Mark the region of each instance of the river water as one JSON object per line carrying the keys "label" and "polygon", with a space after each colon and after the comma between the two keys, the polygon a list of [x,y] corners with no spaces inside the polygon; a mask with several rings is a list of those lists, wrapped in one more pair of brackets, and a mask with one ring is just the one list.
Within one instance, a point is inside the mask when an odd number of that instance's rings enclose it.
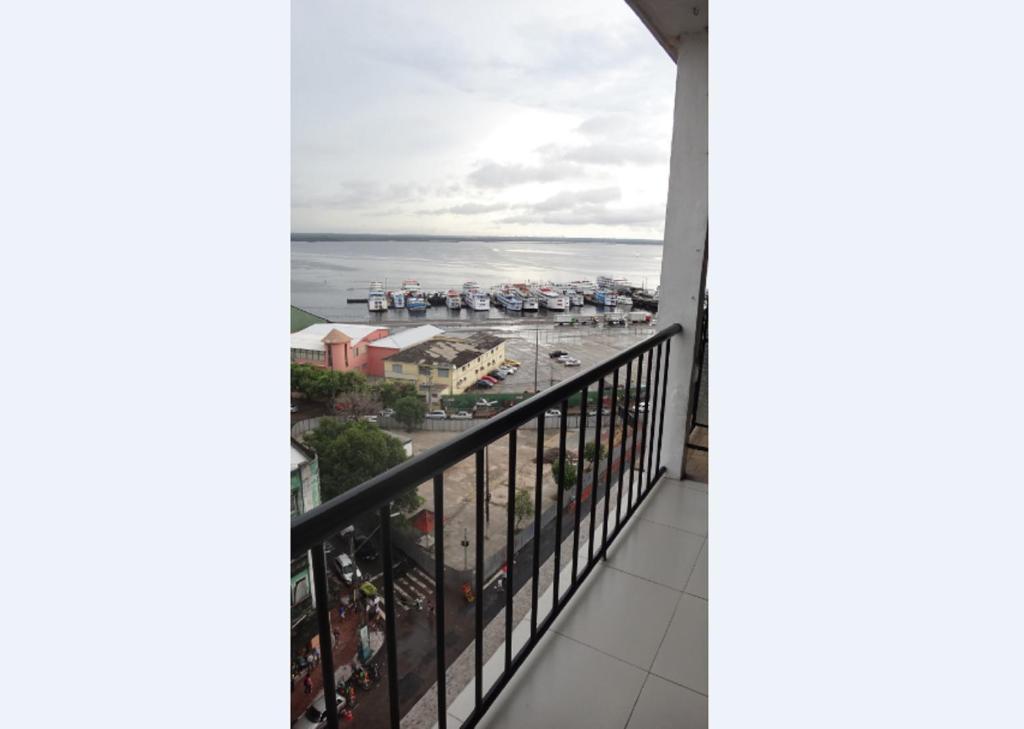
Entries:
{"label": "river water", "polygon": [[[424,313],[412,314],[403,309],[369,313],[365,303],[347,304],[346,298],[365,299],[369,281],[381,281],[387,290],[399,287],[403,279],[417,279],[425,291],[461,290],[463,283],[472,279],[488,290],[492,286],[508,282],[551,281],[562,283],[578,279],[596,280],[600,274],[626,278],[634,285],[653,290],[659,285],[662,251],[661,244],[519,240],[493,241],[292,241],[291,246],[291,300],[294,305],[337,322],[373,322],[414,319],[434,321],[549,318],[548,312],[507,314],[492,305],[491,311],[449,310],[435,305]],[[582,313],[594,313],[597,308],[587,305]]]}

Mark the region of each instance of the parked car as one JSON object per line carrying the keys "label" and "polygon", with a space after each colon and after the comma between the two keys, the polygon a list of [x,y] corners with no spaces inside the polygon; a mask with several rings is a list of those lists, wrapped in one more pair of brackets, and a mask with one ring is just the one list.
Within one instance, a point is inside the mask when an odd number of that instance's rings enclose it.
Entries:
{"label": "parked car", "polygon": [[341,553],[335,557],[332,563],[339,576],[347,585],[351,586],[358,582],[362,582],[362,573],[349,555],[345,553]]}
{"label": "parked car", "polygon": [[391,408],[384,408],[380,413],[381,417],[389,418],[394,417],[395,411]]}
{"label": "parked car", "polygon": [[355,554],[360,559],[368,561],[376,561],[379,556],[377,549],[371,540],[362,535],[357,534],[355,538],[356,547]]}
{"label": "parked car", "polygon": [[452,415],[450,419],[457,419],[461,420],[468,419],[472,419],[472,414],[466,411],[459,411]]}
{"label": "parked car", "polygon": [[291,413],[295,413],[299,411],[299,408],[295,403],[291,404]]}
{"label": "parked car", "polygon": [[[321,696],[316,698],[294,725],[294,729],[321,729],[327,726],[327,717],[325,697]],[[337,707],[339,712],[345,706],[346,702],[339,690],[336,694]]]}
{"label": "parked car", "polygon": [[550,409],[545,412],[545,417],[561,417],[561,411],[556,409]]}
{"label": "parked car", "polygon": [[566,367],[573,367],[580,366],[581,364],[580,360],[570,357],[559,359]]}
{"label": "parked car", "polygon": [[489,376],[496,378],[500,380],[504,380],[508,374],[500,370],[494,370],[489,372]]}
{"label": "parked car", "polygon": [[476,384],[476,386],[487,389],[492,388],[494,383],[490,381],[485,379],[481,379]]}
{"label": "parked car", "polygon": [[365,415],[362,419],[366,422],[374,424],[377,424],[378,420],[378,415]]}
{"label": "parked car", "polygon": [[505,362],[506,364],[511,365],[516,367],[520,367],[521,365],[522,364],[518,361],[513,359],[507,359]]}
{"label": "parked car", "polygon": [[486,375],[481,378],[481,380],[486,381],[493,385],[498,383],[498,379],[489,375]]}
{"label": "parked car", "polygon": [[447,419],[447,413],[443,410],[434,410],[426,413],[425,418],[430,419]]}
{"label": "parked car", "polygon": [[567,355],[568,353],[562,350],[555,350],[549,353],[549,357],[553,359],[556,358]]}

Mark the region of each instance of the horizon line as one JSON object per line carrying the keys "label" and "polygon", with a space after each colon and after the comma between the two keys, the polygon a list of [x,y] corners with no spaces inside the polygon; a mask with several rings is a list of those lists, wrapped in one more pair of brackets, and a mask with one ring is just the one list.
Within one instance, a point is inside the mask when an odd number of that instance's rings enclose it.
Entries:
{"label": "horizon line", "polygon": [[293,232],[290,235],[291,240],[329,240],[333,238],[362,239],[370,238],[398,240],[404,239],[475,240],[539,240],[562,241],[609,241],[633,243],[658,244],[663,244],[663,238],[625,238],[605,236],[554,236],[532,235],[502,235],[399,233],[339,233],[317,232]]}

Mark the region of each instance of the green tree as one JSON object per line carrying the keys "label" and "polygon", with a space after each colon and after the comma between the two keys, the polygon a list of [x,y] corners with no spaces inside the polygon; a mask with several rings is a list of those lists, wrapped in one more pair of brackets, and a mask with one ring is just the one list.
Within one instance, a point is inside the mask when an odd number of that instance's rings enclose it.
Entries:
{"label": "green tree", "polygon": [[603,444],[598,444],[594,442],[590,442],[585,445],[584,450],[584,458],[587,463],[594,464],[595,460],[600,459],[605,452],[605,448]]}
{"label": "green tree", "polygon": [[[564,466],[564,473],[560,484],[563,489],[569,489],[575,486],[577,478],[577,469],[576,465],[567,460]],[[556,483],[559,483],[559,464],[556,462],[552,464],[552,474]]]}
{"label": "green tree", "polygon": [[[340,422],[334,419],[323,419],[317,428],[306,434],[305,442],[316,450],[318,456],[322,497],[324,501],[334,497],[404,461],[407,457],[402,443],[372,424],[361,421]],[[413,488],[410,492],[399,497],[396,501],[400,508],[410,510],[417,507],[421,501]]]}
{"label": "green tree", "polygon": [[384,408],[394,408],[399,399],[410,396],[416,397],[416,388],[412,383],[389,380],[384,380],[373,387],[374,391]]}
{"label": "green tree", "polygon": [[426,413],[426,407],[422,399],[413,395],[400,398],[394,405],[395,415],[396,420],[405,426],[407,430],[411,431],[422,422]]}
{"label": "green tree", "polygon": [[518,530],[523,520],[532,518],[534,514],[534,505],[529,491],[525,489],[517,489],[515,494],[514,505],[515,529]]}

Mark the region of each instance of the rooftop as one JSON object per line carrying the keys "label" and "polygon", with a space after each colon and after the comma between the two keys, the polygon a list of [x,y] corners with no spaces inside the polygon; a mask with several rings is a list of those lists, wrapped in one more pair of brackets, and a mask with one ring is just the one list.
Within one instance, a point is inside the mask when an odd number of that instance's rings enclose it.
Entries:
{"label": "rooftop", "polygon": [[479,357],[502,341],[500,338],[487,335],[476,335],[465,339],[439,337],[407,349],[391,356],[388,361],[413,363],[425,365],[430,364],[445,364],[460,367]]}
{"label": "rooftop", "polygon": [[323,340],[333,333],[340,333],[354,342],[358,342],[379,329],[387,332],[386,328],[377,326],[330,323],[317,323],[291,334],[291,342],[290,347],[294,349],[317,350],[325,350]]}
{"label": "rooftop", "polygon": [[444,334],[444,330],[432,325],[423,325],[416,327],[404,329],[389,336],[373,341],[369,346],[402,350],[422,343],[436,336]]}

